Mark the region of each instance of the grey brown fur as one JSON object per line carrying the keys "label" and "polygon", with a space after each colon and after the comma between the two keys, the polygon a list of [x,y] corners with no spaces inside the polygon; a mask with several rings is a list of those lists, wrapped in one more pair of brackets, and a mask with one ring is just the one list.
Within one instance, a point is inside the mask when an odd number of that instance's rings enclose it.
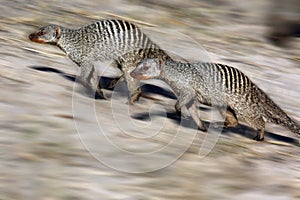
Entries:
{"label": "grey brown fur", "polygon": [[129,74],[132,69],[144,58],[152,58],[160,56],[166,59],[170,59],[170,57],[146,36],[138,27],[133,24],[122,20],[108,19],[95,22],[87,26],[76,29],[71,29],[56,25],[49,25],[41,28],[36,32],[29,35],[29,39],[35,42],[42,43],[48,43],[56,45],[64,51],[70,59],[78,65],[81,69],[81,81],[93,94],[94,92],[104,98],[101,87],[98,83],[97,73],[95,72],[94,65],[95,61],[102,61],[113,60],[117,62],[118,66],[123,72],[127,85],[129,93],[130,103],[135,102],[139,97],[141,93],[138,80],[132,78]]}
{"label": "grey brown fur", "polygon": [[174,91],[178,98],[178,100],[175,106],[176,110],[180,111],[187,115],[191,114],[193,118],[201,129],[205,129],[201,121],[192,114],[188,112],[186,107],[190,101],[194,99],[202,104],[219,107],[225,118],[225,125],[230,126],[236,126],[238,121],[237,119],[242,120],[258,131],[256,140],[264,140],[265,123],[270,122],[282,125],[300,136],[300,126],[295,122],[243,73],[237,69],[226,65],[211,63],[195,63],[191,64],[172,61],[165,61],[158,59],[146,59],[138,65],[130,75],[138,79],[143,79],[156,78],[165,81]]}

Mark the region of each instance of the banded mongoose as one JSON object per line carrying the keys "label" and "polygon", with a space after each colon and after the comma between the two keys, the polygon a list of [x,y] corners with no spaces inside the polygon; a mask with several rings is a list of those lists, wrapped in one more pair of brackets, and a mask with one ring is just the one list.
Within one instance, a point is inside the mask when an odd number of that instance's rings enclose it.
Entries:
{"label": "banded mongoose", "polygon": [[[160,79],[166,82],[174,91],[178,98],[175,107],[178,112],[185,108],[191,100],[195,99],[202,104],[215,106],[226,109],[223,113],[225,117],[225,126],[235,126],[239,123],[237,119],[242,120],[258,131],[257,136],[253,139],[260,140],[264,139],[265,122],[270,122],[282,125],[300,136],[300,126],[294,121],[243,73],[237,69],[223,64],[207,63],[184,63],[172,61],[164,61],[158,58],[156,59],[147,59],[143,61],[131,72],[131,76],[141,80],[153,78]],[[192,116],[201,130],[205,128],[201,120],[198,121]]]}
{"label": "banded mongoose", "polygon": [[165,59],[172,59],[154,43],[135,25],[124,20],[110,19],[98,21],[86,26],[76,29],[71,29],[56,25],[48,25],[41,28],[36,32],[29,35],[29,40],[40,43],[47,43],[58,46],[63,51],[67,54],[67,56],[81,68],[81,82],[93,95],[95,91],[100,97],[104,97],[101,87],[98,83],[97,73],[95,72],[94,65],[95,61],[104,61],[113,60],[117,62],[118,66],[124,74],[129,93],[128,95],[130,104],[137,101],[141,93],[138,80],[134,79],[130,76],[130,71],[135,68],[140,61],[145,58],[153,58],[159,56]]}

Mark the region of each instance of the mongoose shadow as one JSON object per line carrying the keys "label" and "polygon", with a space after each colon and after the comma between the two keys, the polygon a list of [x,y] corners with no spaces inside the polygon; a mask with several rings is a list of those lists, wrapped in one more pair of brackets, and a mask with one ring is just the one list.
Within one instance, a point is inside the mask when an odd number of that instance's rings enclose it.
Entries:
{"label": "mongoose shadow", "polygon": [[[160,87],[153,85],[147,84],[145,84],[141,86],[142,91],[143,89],[142,95],[143,97],[148,98],[149,98],[148,94],[157,94],[167,98],[174,99],[176,99],[176,96],[171,92]],[[43,66],[27,66],[30,68],[34,70],[41,71],[41,72],[54,73],[59,75],[69,81],[73,82],[80,81],[80,79],[76,79],[76,75],[69,74],[57,69],[51,67]],[[113,91],[114,89],[111,85],[112,81],[117,81],[115,80],[121,81],[117,79],[119,78],[113,78],[102,76],[101,77],[97,77],[99,78],[99,82],[102,88],[108,90]],[[100,97],[96,96],[94,97],[97,99],[101,99]],[[122,82],[124,82],[124,80],[123,79]]]}
{"label": "mongoose shadow", "polygon": [[[241,124],[237,125],[239,126],[232,128],[234,127],[227,128],[222,130],[225,132],[225,133],[230,131],[231,132],[239,135],[244,136],[251,139],[256,134],[255,129],[254,131],[251,127]],[[293,138],[291,138],[286,136],[280,135],[267,131],[265,131],[265,135],[275,140],[279,141],[284,142],[298,146],[299,146],[299,141]]]}
{"label": "mongoose shadow", "polygon": [[[81,79],[77,79],[76,76],[77,75],[68,74],[60,70],[54,68],[43,66],[29,66],[29,68],[39,71],[51,73],[55,73],[59,75],[67,80],[75,83],[76,82],[77,82],[81,83]],[[99,79],[99,84],[102,84],[102,87],[105,87],[106,89],[110,89],[109,88],[110,83],[115,79],[113,78],[101,77],[100,81]],[[102,96],[97,93],[95,93],[94,98],[97,99],[103,99],[103,96]]]}
{"label": "mongoose shadow", "polygon": [[29,68],[39,71],[51,73],[55,73],[58,74],[64,78],[70,81],[74,82],[76,81],[76,77],[75,75],[71,75],[64,72],[60,70],[54,68],[43,66],[28,66]]}
{"label": "mongoose shadow", "polygon": [[[223,128],[222,130],[222,134],[226,135],[230,133],[236,134],[246,138],[251,139],[256,135],[256,131],[254,130],[250,127],[242,124],[237,124],[239,125],[235,127]],[[179,125],[181,125],[187,128],[189,128],[196,129],[196,125],[193,121],[192,119],[183,119],[175,112],[169,112],[165,113],[158,113],[152,114],[152,117],[162,117],[166,116],[167,118],[172,120]],[[266,136],[275,140],[299,146],[298,140],[286,136],[280,135],[268,131],[264,131]],[[149,114],[150,113],[140,113],[130,116],[135,119],[145,121],[149,121],[151,120]],[[203,107],[199,109],[205,111],[210,110],[210,109]],[[182,123],[181,119],[182,120],[188,120],[191,122],[189,123]],[[209,122],[204,122],[204,123],[207,127],[209,126]],[[211,127],[214,129],[216,128]]]}
{"label": "mongoose shadow", "polygon": [[[171,92],[160,87],[153,85],[145,84],[142,86],[143,92],[143,96],[146,95],[146,99],[148,94],[158,94],[164,97],[171,99],[176,99],[176,96]],[[222,130],[222,134],[226,134],[230,132],[236,134],[252,139],[256,132],[250,127],[240,124],[236,127],[232,128],[227,128]],[[69,81],[74,82],[76,81],[76,75],[68,74],[60,70],[51,67],[43,66],[27,66],[30,68],[38,71],[57,74]],[[194,128],[198,126],[191,124],[187,123],[181,123],[183,119],[175,112],[168,112],[166,113],[156,113],[152,115],[153,117],[158,116],[165,116],[170,119],[176,122],[174,123],[180,124],[188,128]],[[266,131],[266,135],[276,140],[293,144],[298,144],[297,140],[292,138],[276,134]],[[113,78],[105,77],[100,77],[100,81],[103,87],[108,90],[112,91],[114,89],[110,87],[111,81],[116,80]],[[149,113],[141,113],[130,116],[133,118],[138,120],[149,121],[150,119]],[[206,107],[199,107],[200,110],[205,111],[209,111],[210,109]],[[208,122],[204,123],[208,126]],[[190,120],[192,124],[193,120]]]}

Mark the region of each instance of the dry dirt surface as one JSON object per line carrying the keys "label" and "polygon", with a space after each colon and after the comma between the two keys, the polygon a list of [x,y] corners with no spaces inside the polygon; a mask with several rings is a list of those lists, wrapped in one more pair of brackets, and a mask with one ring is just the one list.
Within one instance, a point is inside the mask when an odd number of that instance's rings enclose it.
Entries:
{"label": "dry dirt surface", "polygon": [[[223,130],[220,137],[211,135],[195,130],[192,123],[183,121],[176,115],[173,106],[176,100],[166,85],[158,81],[149,82],[145,87],[145,96],[134,106],[128,106],[120,83],[115,91],[105,90],[108,100],[95,100],[86,96],[82,87],[74,83],[78,69],[59,49],[53,46],[34,43],[28,40],[28,34],[45,24],[51,23],[75,28],[103,18],[121,18],[131,20],[149,32],[148,36],[176,56],[190,60],[213,61],[231,65],[243,71],[296,121],[300,121],[300,40],[295,38],[290,41],[287,47],[275,47],[264,38],[267,31],[266,19],[270,6],[270,1],[246,1],[220,0],[202,1],[190,0],[186,1],[120,0],[111,1],[81,0],[66,1],[62,0],[1,0],[0,7],[0,112],[0,200],[34,199],[57,200],[73,199],[84,200],[101,199],[105,200],[186,199],[266,199],[279,200],[300,199],[300,156],[299,138],[289,131],[279,126],[268,124],[265,142],[257,142],[251,139],[256,135],[252,129],[244,125],[228,130]],[[97,63],[98,70],[108,77],[117,76],[120,72],[111,67],[106,70],[107,63]]]}

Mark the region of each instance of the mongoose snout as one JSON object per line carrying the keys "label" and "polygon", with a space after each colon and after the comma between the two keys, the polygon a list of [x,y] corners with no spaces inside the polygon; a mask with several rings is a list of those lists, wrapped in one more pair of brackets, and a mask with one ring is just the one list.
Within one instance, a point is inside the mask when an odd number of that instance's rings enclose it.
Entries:
{"label": "mongoose snout", "polygon": [[39,38],[40,34],[39,32],[35,33],[31,33],[28,37],[31,41],[39,43],[45,43],[45,41]]}

